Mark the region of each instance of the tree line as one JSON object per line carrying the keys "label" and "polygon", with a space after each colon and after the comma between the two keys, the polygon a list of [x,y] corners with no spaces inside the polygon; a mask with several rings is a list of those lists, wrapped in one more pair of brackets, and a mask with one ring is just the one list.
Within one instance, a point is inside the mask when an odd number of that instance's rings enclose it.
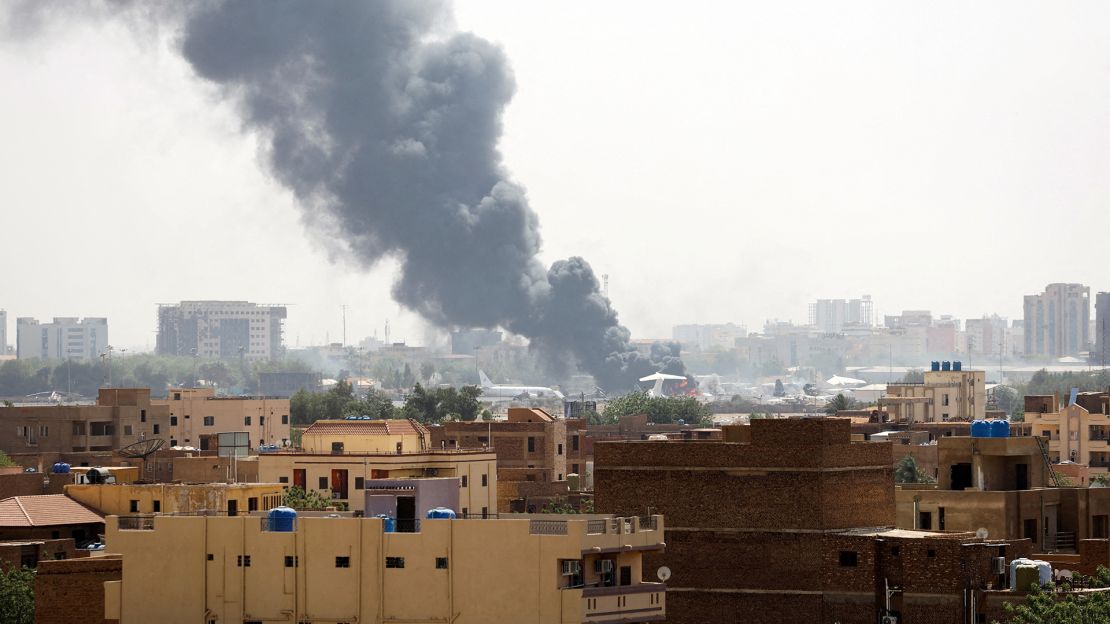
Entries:
{"label": "tree line", "polygon": [[418,382],[406,397],[402,406],[395,406],[390,395],[384,392],[372,389],[363,398],[357,397],[351,384],[340,380],[336,385],[324,392],[297,391],[290,399],[290,413],[294,424],[306,425],[321,419],[339,419],[351,416],[368,416],[375,419],[410,418],[423,423],[432,424],[448,420],[473,421],[480,417],[490,418],[489,410],[483,410],[478,400],[482,390],[475,386],[426,388]]}

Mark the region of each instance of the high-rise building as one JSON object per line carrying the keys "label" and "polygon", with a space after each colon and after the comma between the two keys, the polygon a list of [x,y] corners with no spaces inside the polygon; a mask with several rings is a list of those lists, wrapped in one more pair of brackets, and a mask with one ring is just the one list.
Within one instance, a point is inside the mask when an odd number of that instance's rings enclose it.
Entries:
{"label": "high-rise building", "polygon": [[107,318],[88,317],[81,319],[74,317],[55,317],[51,323],[42,323],[34,318],[22,317],[17,319],[17,357],[21,359],[89,359],[98,357],[109,346]]}
{"label": "high-rise building", "polygon": [[696,350],[705,351],[715,349],[730,350],[736,346],[736,340],[747,336],[746,327],[732,323],[723,324],[699,324],[677,325],[672,328],[672,340],[681,343],[684,350]]}
{"label": "high-rise building", "polygon": [[1110,361],[1110,292],[1100,292],[1096,294],[1095,308],[1096,312],[1095,327],[1095,346],[1090,358],[1092,362],[1103,365]]}
{"label": "high-rise building", "polygon": [[809,305],[809,325],[824,333],[840,333],[845,326],[870,327],[874,324],[873,306],[870,295],[864,295],[859,299],[821,299]]}
{"label": "high-rise building", "polygon": [[4,310],[0,310],[0,356],[7,355],[7,312]]}
{"label": "high-rise building", "polygon": [[1027,295],[1024,299],[1024,325],[1025,355],[1032,357],[1054,357],[1075,356],[1089,349],[1090,288],[1079,284],[1055,283],[1048,285],[1043,293],[1036,295]]}
{"label": "high-rise building", "polygon": [[210,358],[226,358],[267,359],[280,356],[284,351],[283,322],[287,315],[287,307],[260,305],[243,301],[183,301],[178,304],[160,305],[158,313],[157,353],[165,355],[196,356]]}

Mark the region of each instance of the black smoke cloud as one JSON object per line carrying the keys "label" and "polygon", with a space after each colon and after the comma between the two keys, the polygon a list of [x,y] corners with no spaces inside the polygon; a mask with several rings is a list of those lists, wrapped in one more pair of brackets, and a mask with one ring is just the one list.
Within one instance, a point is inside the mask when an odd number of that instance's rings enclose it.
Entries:
{"label": "black smoke cloud", "polygon": [[635,386],[638,377],[660,370],[684,372],[675,348],[654,349],[652,357],[636,353],[588,262],[575,256],[545,269],[538,259],[541,243],[538,220],[522,187],[511,180],[498,149],[503,111],[516,89],[512,73],[502,49],[472,34],[442,32],[451,15],[445,2],[425,1],[316,2],[260,0],[170,5],[181,25],[181,51],[196,72],[237,102],[245,126],[266,138],[266,161],[273,176],[296,195],[308,222],[333,236],[364,267],[384,257],[398,258],[402,269],[391,294],[401,303],[440,327],[502,327],[529,338],[534,346],[556,361],[575,364],[594,375],[602,389],[621,391]]}

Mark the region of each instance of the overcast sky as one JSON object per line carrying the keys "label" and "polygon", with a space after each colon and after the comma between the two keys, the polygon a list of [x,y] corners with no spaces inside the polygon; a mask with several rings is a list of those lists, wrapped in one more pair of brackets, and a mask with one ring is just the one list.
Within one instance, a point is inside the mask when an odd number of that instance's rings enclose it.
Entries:
{"label": "overcast sky", "polygon": [[[503,45],[514,67],[518,93],[506,113],[505,160],[541,217],[545,261],[581,254],[610,279],[610,297],[635,337],[668,337],[675,323],[736,321],[757,330],[768,317],[805,322],[808,300],[872,295],[880,313],[922,308],[966,318],[991,313],[1020,318],[1022,297],[1054,281],[1083,282],[1095,291],[1110,290],[1102,239],[1110,218],[1110,3],[1012,2],[580,3],[456,2],[457,26]],[[392,324],[392,338],[424,343],[426,329],[388,297],[396,266],[386,263],[367,273],[333,260],[315,235],[305,230],[290,194],[268,178],[258,160],[256,138],[242,132],[233,107],[193,75],[167,36],[136,35],[121,23],[57,22],[36,38],[0,44],[0,172],[0,308],[8,310],[12,343],[16,316],[108,316],[113,345],[138,349],[153,345],[156,303],[191,299],[238,299],[291,305],[286,335],[291,346],[339,340],[346,303],[348,343]]]}

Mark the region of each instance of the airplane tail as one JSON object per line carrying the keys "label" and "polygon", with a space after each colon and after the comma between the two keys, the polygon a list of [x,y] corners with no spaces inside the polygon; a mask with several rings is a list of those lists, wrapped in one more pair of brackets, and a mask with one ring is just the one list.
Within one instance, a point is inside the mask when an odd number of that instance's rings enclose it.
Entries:
{"label": "airplane tail", "polygon": [[482,370],[479,370],[479,374],[481,387],[486,388],[492,387],[493,385],[492,381],[488,377]]}

